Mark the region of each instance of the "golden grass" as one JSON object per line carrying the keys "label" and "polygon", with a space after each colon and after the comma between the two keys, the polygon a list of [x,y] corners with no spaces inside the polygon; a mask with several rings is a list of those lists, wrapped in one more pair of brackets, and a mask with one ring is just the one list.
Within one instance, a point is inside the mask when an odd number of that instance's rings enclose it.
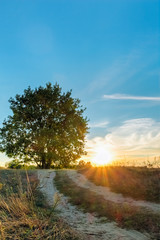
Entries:
{"label": "golden grass", "polygon": [[109,220],[117,223],[119,227],[124,228],[135,230],[142,232],[147,232],[152,235],[153,239],[160,239],[160,224],[159,226],[160,218],[160,214],[155,214],[143,208],[132,206],[126,203],[122,204],[118,203],[114,203],[108,200],[106,200],[101,196],[88,189],[77,186],[66,174],[67,173],[58,171],[56,175],[55,182],[58,190],[65,195],[69,197],[69,202],[74,205],[80,208],[85,212],[96,213],[97,216],[101,217],[105,217]]}
{"label": "golden grass", "polygon": [[[55,211],[55,205],[52,209],[46,204],[45,199],[40,192],[36,192],[35,182],[36,178],[35,174],[30,174],[30,176],[23,174],[16,177],[12,176],[15,172],[9,172],[11,179],[15,179],[15,182],[11,181],[10,184],[16,184],[16,179],[19,185],[14,186],[14,192],[9,191],[5,192],[0,190],[0,240],[19,240],[23,239],[30,240],[34,239],[39,240],[53,239],[60,240],[72,240],[81,239],[79,235],[74,231],[61,219],[56,216]],[[3,178],[1,173],[1,181],[4,180],[1,184],[7,188],[5,181],[7,179]],[[40,203],[41,208],[37,206],[39,203],[39,199],[43,200],[43,203]],[[21,176],[25,177],[25,182],[20,180]],[[25,191],[23,191],[23,186],[26,182]],[[8,175],[6,171],[4,174],[5,178]],[[57,202],[54,203],[57,204]]]}
{"label": "golden grass", "polygon": [[96,185],[105,186],[109,187],[111,191],[118,193],[122,193],[124,196],[128,196],[138,200],[144,200],[153,202],[160,203],[160,169],[154,169],[142,167],[115,167],[110,166],[106,167],[94,167],[86,168],[79,170],[80,173],[85,175],[88,179],[96,184]]}

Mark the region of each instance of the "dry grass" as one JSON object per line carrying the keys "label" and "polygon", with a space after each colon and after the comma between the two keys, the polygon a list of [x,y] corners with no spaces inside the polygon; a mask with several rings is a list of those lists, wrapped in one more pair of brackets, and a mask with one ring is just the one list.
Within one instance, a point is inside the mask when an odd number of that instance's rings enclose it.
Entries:
{"label": "dry grass", "polygon": [[55,182],[58,190],[65,195],[69,197],[69,201],[73,204],[76,205],[86,212],[96,213],[100,217],[105,217],[111,221],[115,221],[118,225],[120,227],[124,228],[137,230],[143,232],[147,232],[153,236],[153,239],[159,239],[160,237],[159,232],[160,234],[160,228],[159,224],[160,220],[160,215],[150,212],[145,209],[137,207],[132,207],[127,204],[120,204],[105,200],[103,197],[89,190],[78,186],[63,172],[57,172]]}
{"label": "dry grass", "polygon": [[96,184],[97,185],[110,187],[111,191],[118,193],[122,193],[125,196],[129,196],[135,199],[142,200],[150,201],[153,202],[160,203],[160,169],[147,168],[143,167],[144,168],[138,167],[89,167],[91,168],[86,168],[78,171],[80,172],[80,173],[85,175],[88,179]]}
{"label": "dry grass", "polygon": [[0,204],[0,222],[1,220],[0,234],[2,239],[57,239],[61,240],[66,239],[77,239],[75,233],[68,228],[62,220],[50,215],[49,212],[44,214],[44,210],[40,212],[32,208],[32,205],[28,204],[28,200],[26,198],[22,199],[15,197],[10,197],[9,201],[2,201],[2,204]]}
{"label": "dry grass", "polygon": [[0,171],[0,180],[1,184],[0,193],[0,240],[7,240],[11,239],[16,240],[24,239],[28,240],[37,239],[46,239],[67,240],[80,239],[79,235],[74,231],[61,219],[56,216],[54,206],[51,209],[47,204],[44,197],[40,192],[36,190],[38,182],[36,175],[33,171],[26,175],[24,171],[19,172],[19,171]]}

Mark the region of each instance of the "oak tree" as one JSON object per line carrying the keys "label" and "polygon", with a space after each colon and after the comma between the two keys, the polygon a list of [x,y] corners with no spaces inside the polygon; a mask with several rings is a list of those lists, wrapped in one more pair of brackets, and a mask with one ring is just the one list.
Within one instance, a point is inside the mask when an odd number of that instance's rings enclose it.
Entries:
{"label": "oak tree", "polygon": [[85,153],[84,150],[85,136],[88,130],[87,122],[88,123],[87,118],[83,116],[85,109],[80,104],[80,100],[71,97],[71,91],[64,93],[58,84],[53,85],[49,83],[44,87],[40,87],[33,90],[29,87],[25,89],[23,95],[16,95],[15,98],[10,98],[10,107],[13,113],[3,122],[3,126],[0,130],[0,150],[6,153],[8,156],[23,162],[35,162],[40,168],[50,168],[55,166],[68,167],[70,164],[75,162],[81,155]]}

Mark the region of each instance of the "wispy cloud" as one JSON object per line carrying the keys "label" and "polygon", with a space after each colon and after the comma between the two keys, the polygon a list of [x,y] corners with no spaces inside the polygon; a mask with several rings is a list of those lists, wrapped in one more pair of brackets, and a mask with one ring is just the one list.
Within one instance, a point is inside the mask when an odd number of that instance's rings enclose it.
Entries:
{"label": "wispy cloud", "polygon": [[[116,58],[111,60],[100,72],[94,75],[94,79],[93,80],[89,85],[86,90],[89,93],[100,91],[107,87],[108,92],[112,92],[118,88],[119,87],[126,84],[126,82],[130,81],[135,82],[137,78],[140,82],[141,81],[148,76],[151,72],[153,75],[153,71],[155,71],[156,75],[159,74],[159,68],[153,68],[151,71],[150,66],[154,65],[152,64],[156,62],[157,62],[158,56],[157,51],[152,51],[152,52],[148,49],[152,49],[154,45],[155,46],[157,39],[156,35],[152,36],[154,37],[147,36],[149,37],[144,36],[144,40],[140,41],[138,47],[137,44],[134,48],[127,52],[125,52],[121,55],[116,55]],[[140,79],[136,76],[141,75],[141,79]],[[134,81],[131,80],[134,79]]]}
{"label": "wispy cloud", "polygon": [[148,101],[160,101],[160,97],[156,96],[158,97],[139,96],[137,96],[122,94],[113,94],[111,95],[103,95],[103,99],[107,100],[111,99],[116,100],[137,100],[141,101],[139,100]]}
{"label": "wispy cloud", "polygon": [[91,139],[88,139],[87,142],[86,147],[91,157],[94,153],[94,149],[99,146],[103,146],[105,148],[109,149],[119,156],[122,155],[134,156],[132,155],[147,156],[155,156],[155,155],[159,156],[160,154],[160,122],[154,120],[150,118],[139,118],[137,119],[133,119],[125,121],[120,125],[116,127],[109,129],[108,128],[109,132],[105,137],[95,137]]}
{"label": "wispy cloud", "polygon": [[89,124],[89,127],[92,128],[106,128],[106,126],[110,123],[107,121],[103,121],[105,122],[97,122],[99,123],[94,122]]}

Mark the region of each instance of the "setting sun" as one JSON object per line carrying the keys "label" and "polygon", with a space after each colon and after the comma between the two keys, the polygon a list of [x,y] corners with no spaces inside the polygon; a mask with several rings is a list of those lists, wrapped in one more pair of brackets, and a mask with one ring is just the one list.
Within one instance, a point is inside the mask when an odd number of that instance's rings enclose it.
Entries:
{"label": "setting sun", "polygon": [[98,166],[104,166],[112,162],[113,158],[113,156],[109,150],[104,148],[105,147],[100,147],[96,149],[95,150],[95,155],[92,160],[92,164]]}

